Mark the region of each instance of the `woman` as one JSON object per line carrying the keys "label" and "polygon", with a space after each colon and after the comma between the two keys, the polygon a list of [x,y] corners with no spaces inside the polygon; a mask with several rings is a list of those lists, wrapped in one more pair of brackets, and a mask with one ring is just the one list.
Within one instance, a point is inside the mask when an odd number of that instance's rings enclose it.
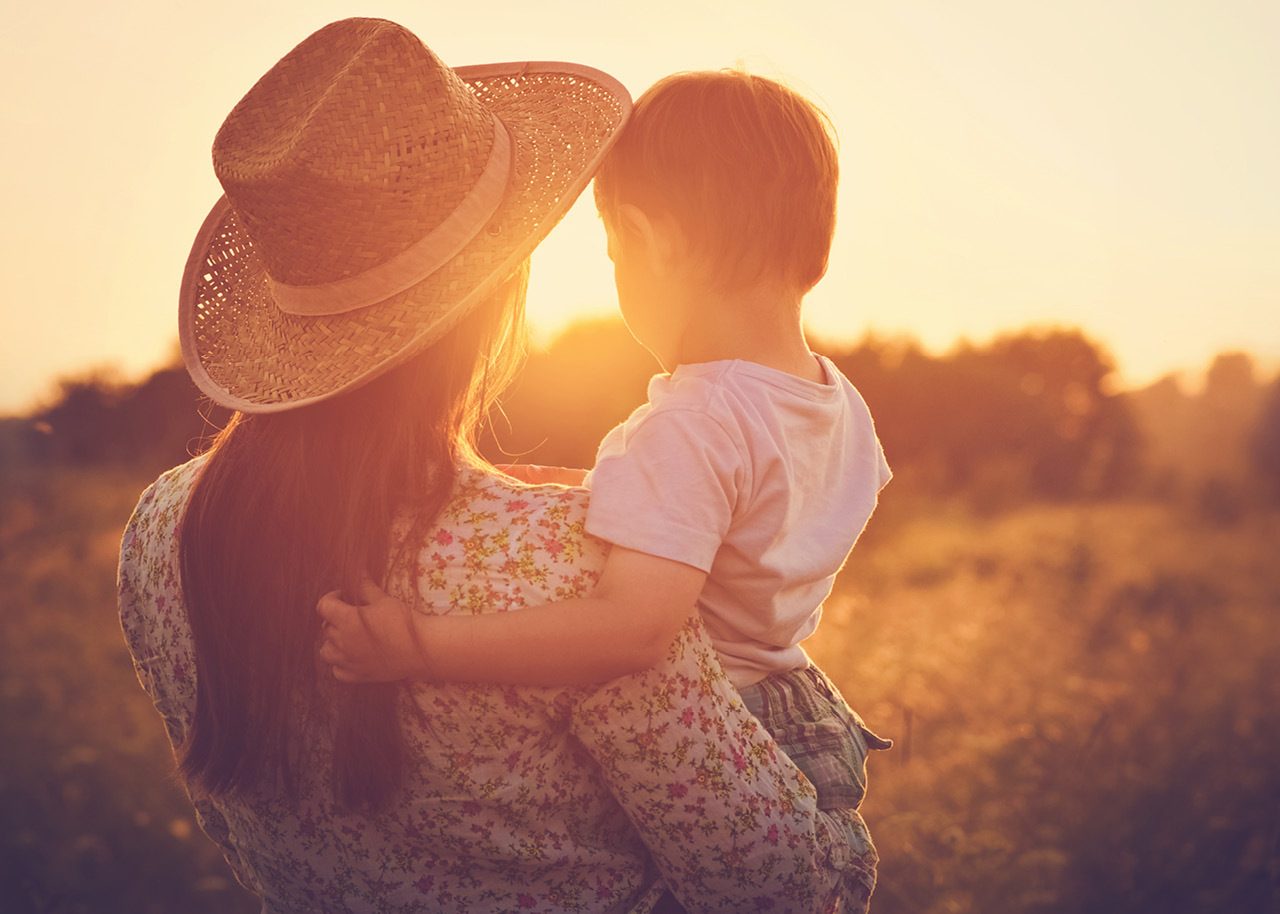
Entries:
{"label": "woman", "polygon": [[602,564],[601,546],[582,535],[585,492],[522,485],[482,464],[470,444],[476,425],[511,374],[521,329],[529,253],[578,195],[624,121],[630,101],[621,86],[600,72],[565,63],[448,69],[409,32],[383,20],[354,19],[327,25],[288,54],[234,108],[214,140],[214,166],[225,192],[197,236],[183,283],[180,324],[185,362],[203,392],[239,412],[206,454],[165,474],[144,493],[121,545],[121,622],[141,680],[162,715],[202,825],[267,911],[646,911],[668,891],[689,910],[820,910],[836,903],[852,851],[853,824],[816,811],[812,788],[737,700],[701,629],[692,621],[658,668],[593,690],[339,685],[318,665],[316,596],[337,587],[354,597],[365,574],[379,575],[394,594],[428,612],[502,611],[587,591]]}

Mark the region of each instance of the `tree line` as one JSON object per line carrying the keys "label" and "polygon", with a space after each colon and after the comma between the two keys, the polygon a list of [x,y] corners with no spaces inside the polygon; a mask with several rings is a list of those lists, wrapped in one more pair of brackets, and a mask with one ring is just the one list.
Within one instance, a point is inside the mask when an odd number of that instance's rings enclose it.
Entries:
{"label": "tree line", "polygon": [[[1172,376],[1136,392],[1114,389],[1114,363],[1103,348],[1076,329],[1013,332],[981,345],[961,344],[944,354],[930,354],[913,341],[867,337],[855,345],[816,344],[858,387],[871,408],[890,463],[909,488],[929,494],[968,493],[996,505],[1026,498],[1060,499],[1193,490],[1280,495],[1280,378],[1264,385],[1248,355],[1221,355],[1209,370],[1203,392],[1188,395]],[[482,450],[494,461],[589,466],[600,438],[644,399],[647,380],[659,368],[615,319],[574,324],[544,349],[535,349],[483,433]],[[199,396],[180,364],[160,369],[138,384],[120,384],[99,374],[63,380],[51,402],[25,419],[7,421],[0,434],[0,459],[83,466],[109,464],[158,470],[188,458],[227,420],[227,413]]]}

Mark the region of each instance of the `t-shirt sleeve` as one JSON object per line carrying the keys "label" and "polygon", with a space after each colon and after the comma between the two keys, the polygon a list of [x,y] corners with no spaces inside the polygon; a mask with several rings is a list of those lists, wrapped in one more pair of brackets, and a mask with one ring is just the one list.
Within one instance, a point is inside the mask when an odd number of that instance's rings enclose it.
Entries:
{"label": "t-shirt sleeve", "polygon": [[589,482],[591,493],[586,524],[587,532],[612,544],[708,571],[729,528],[746,468],[738,447],[723,425],[706,413],[687,409],[653,411],[622,434],[614,434],[603,443]]}
{"label": "t-shirt sleeve", "polygon": [[877,437],[876,443],[878,478],[878,482],[877,491],[882,490],[893,477],[893,473],[887,461],[882,444],[881,444]]}

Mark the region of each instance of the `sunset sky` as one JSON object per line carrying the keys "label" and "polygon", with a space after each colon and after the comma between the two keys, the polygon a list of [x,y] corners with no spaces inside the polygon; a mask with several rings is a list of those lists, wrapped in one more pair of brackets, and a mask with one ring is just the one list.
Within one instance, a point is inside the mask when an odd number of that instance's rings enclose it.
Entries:
{"label": "sunset sky", "polygon": [[[452,65],[523,59],[565,59],[607,69],[637,94],[667,72],[738,65],[789,82],[827,107],[840,133],[843,174],[840,219],[829,275],[808,299],[809,325],[825,338],[857,338],[866,333],[910,334],[934,349],[1030,324],[1079,324],[1111,349],[1127,384],[1144,383],[1171,369],[1198,368],[1216,351],[1243,347],[1280,366],[1280,4],[1272,0],[1142,0],[867,2],[648,0],[637,2],[348,3],[317,0],[287,4],[228,0],[218,4],[126,1],[10,4],[0,45],[4,142],[0,187],[5,216],[0,254],[0,413],[25,409],[49,389],[52,377],[108,364],[134,377],[175,355],[177,285],[196,229],[219,193],[208,150],[221,121],[252,83],[295,44],[326,22],[352,15],[382,16],[407,25]],[[576,316],[609,313],[614,301],[603,236],[588,194],[534,256],[529,311],[543,339]]]}

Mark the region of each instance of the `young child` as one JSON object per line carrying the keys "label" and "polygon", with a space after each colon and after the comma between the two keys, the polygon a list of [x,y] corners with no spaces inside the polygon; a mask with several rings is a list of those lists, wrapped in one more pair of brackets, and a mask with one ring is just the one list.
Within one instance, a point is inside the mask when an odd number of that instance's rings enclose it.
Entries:
{"label": "young child", "polygon": [[827,121],[812,104],[778,83],[742,72],[679,73],[658,83],[637,101],[631,120],[596,178],[596,200],[606,228],[621,310],[633,334],[671,372],[651,380],[647,402],[604,438],[591,473],[527,468],[526,481],[584,483],[591,489],[586,531],[613,546],[593,595],[516,613],[429,615],[417,613],[368,584],[363,609],[326,594],[318,608],[328,623],[322,654],[342,681],[401,679],[502,682],[526,685],[596,683],[657,663],[695,606],[744,701],[817,788],[820,808],[856,810],[865,789],[866,750],[891,745],[870,732],[800,646],[818,625],[824,601],[891,475],[868,410],[855,388],[828,359],[811,353],[801,326],[801,299],[825,273],[836,209],[837,160]]}

